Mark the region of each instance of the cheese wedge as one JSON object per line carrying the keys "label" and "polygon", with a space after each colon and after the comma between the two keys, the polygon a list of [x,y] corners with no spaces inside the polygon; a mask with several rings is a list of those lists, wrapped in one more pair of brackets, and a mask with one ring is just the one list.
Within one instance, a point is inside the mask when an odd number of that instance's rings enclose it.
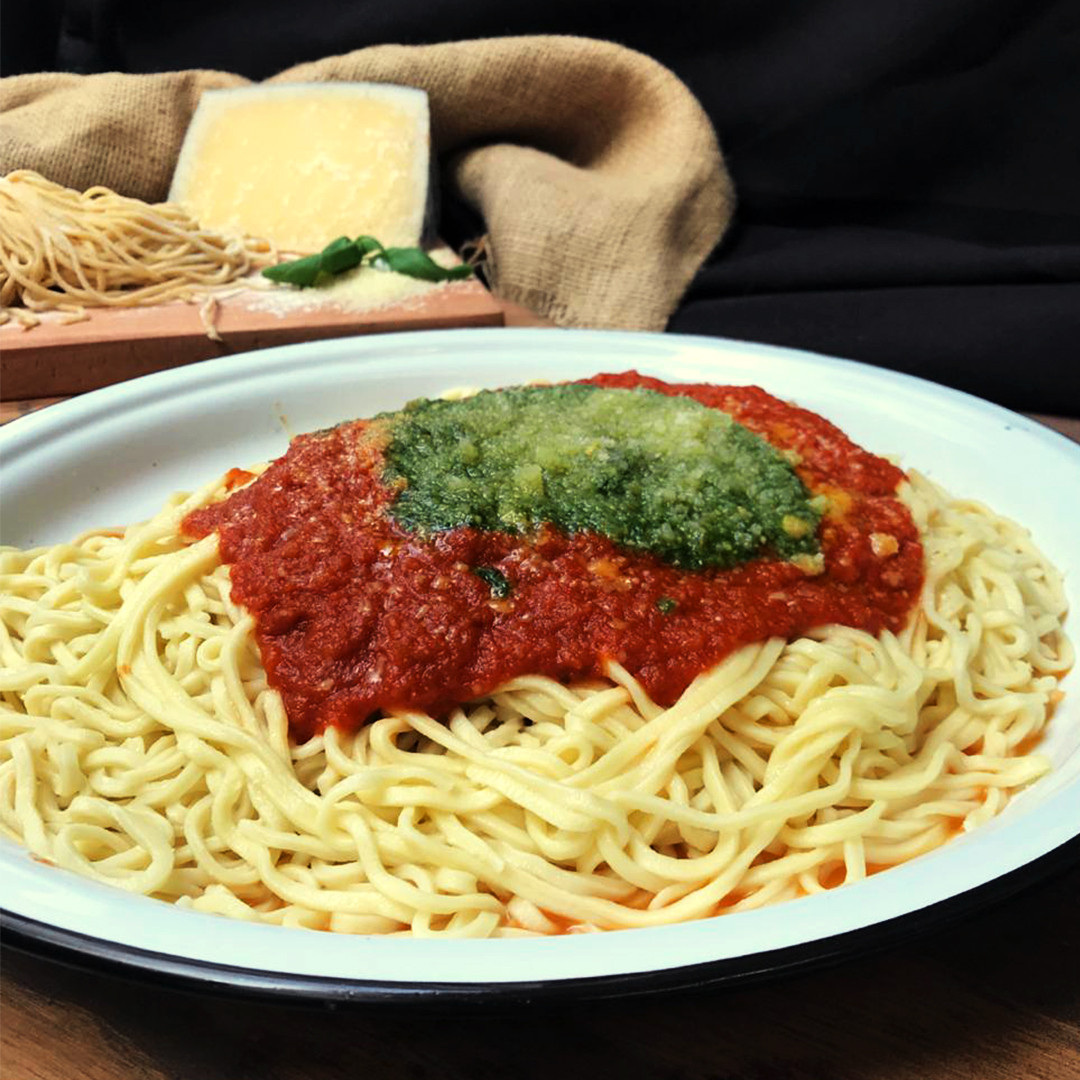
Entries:
{"label": "cheese wedge", "polygon": [[388,246],[415,246],[421,241],[429,199],[430,138],[427,94],[419,89],[357,82],[261,86],[204,92],[189,127],[175,169],[169,199],[181,204],[205,229],[265,238],[284,253],[314,253],[339,236],[373,235]]}

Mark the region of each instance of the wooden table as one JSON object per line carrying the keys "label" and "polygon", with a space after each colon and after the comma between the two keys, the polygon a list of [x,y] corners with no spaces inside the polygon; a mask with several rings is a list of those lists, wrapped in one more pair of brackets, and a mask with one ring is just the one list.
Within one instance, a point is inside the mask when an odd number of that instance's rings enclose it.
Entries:
{"label": "wooden table", "polygon": [[[505,1009],[471,1006],[444,1013],[399,1006],[302,1007],[270,1002],[208,998],[99,973],[85,973],[4,948],[0,986],[0,1074],[7,1080],[327,1080],[402,1078],[449,1080],[638,1077],[684,1080],[1063,1080],[1080,1077],[1080,843],[1055,858],[1051,876],[980,912],[870,955],[752,985],[600,1003],[547,1004]],[[1080,420],[1038,417],[1080,441]],[[527,312],[508,311],[510,325],[537,324]],[[42,403],[0,406],[3,420]]]}

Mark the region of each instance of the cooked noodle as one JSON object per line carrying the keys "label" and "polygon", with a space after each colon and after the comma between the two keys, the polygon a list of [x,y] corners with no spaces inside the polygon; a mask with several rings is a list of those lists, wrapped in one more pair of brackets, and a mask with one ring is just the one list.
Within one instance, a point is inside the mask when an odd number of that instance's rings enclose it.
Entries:
{"label": "cooked noodle", "polygon": [[1042,731],[1073,653],[1060,625],[1066,608],[1061,580],[1021,528],[974,503],[954,500],[915,475],[904,495],[923,534],[928,564],[924,599],[904,633],[878,637],[836,625],[787,644],[778,638],[742,649],[696,680],[671,709],[658,708],[627,673],[613,667],[609,683],[568,687],[544,677],[516,678],[486,700],[455,709],[445,723],[409,710],[385,716],[349,735],[332,728],[300,745],[290,744],[286,716],[259,663],[250,616],[233,604],[214,535],[188,546],[178,538],[179,522],[196,506],[225,495],[220,483],[173,502],[149,523],[30,552],[3,549],[0,624],[0,819],[3,831],[44,860],[128,890],[247,920],[339,931],[491,936],[651,926],[765,905],[853,881],[926,852],[999,812],[1011,793],[1046,772],[1048,760],[1029,749]]}
{"label": "cooked noodle", "polygon": [[151,205],[98,186],[81,193],[56,184],[31,171],[22,169],[0,179],[0,323],[15,319],[27,327],[38,323],[36,312],[55,310],[68,313],[71,322],[85,317],[85,307],[126,307],[202,299],[212,290],[274,260],[271,247],[264,241],[218,235],[204,230],[177,204],[164,203]]}

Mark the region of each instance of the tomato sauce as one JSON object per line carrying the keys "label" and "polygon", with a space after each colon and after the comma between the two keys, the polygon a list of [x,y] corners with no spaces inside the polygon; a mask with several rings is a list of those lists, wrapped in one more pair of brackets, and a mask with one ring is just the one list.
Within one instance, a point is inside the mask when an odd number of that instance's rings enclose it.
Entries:
{"label": "tomato sauce", "polygon": [[[396,492],[381,482],[385,430],[362,420],[301,437],[255,481],[185,519],[185,533],[196,538],[218,530],[222,559],[230,566],[234,598],[255,615],[256,636],[270,683],[282,694],[294,736],[303,739],[330,725],[353,730],[379,710],[400,707],[443,713],[452,706],[486,694],[514,676],[535,672],[563,680],[600,676],[614,659],[638,678],[656,702],[671,705],[694,677],[743,645],[773,636],[792,638],[822,624],[839,623],[874,633],[902,629],[923,584],[923,556],[917,528],[896,493],[902,470],[854,445],[834,424],[752,387],[668,384],[630,372],[588,380],[604,386],[642,386],[667,394],[684,394],[727,413],[780,449],[796,451],[798,475],[812,492],[830,494],[832,507],[818,527],[825,572],[811,575],[793,563],[765,557],[731,569],[680,570],[646,553],[628,552],[595,533],[564,534],[548,526],[528,535],[459,528],[424,536],[406,531],[387,515]],[[512,588],[500,599],[476,569],[497,570]]]}

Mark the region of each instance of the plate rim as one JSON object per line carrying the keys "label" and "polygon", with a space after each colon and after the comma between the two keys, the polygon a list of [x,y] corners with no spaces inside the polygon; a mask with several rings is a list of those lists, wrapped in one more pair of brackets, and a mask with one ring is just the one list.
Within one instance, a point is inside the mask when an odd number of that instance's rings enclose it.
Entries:
{"label": "plate rim", "polygon": [[885,953],[914,938],[941,932],[966,915],[976,916],[1080,864],[1080,835],[1065,841],[1033,861],[964,892],[888,920],[805,943],[747,955],[670,968],[573,978],[506,982],[428,982],[354,979],[275,972],[196,960],[115,943],[0,910],[0,945],[47,962],[165,988],[202,992],[221,998],[299,1004],[361,1005],[387,1008],[402,1005],[452,1009],[481,1004],[503,1008],[525,1003],[547,1004],[562,1001],[611,1001],[673,993],[696,993],[734,989],[843,964],[854,956]]}
{"label": "plate rim", "polygon": [[[287,366],[294,356],[315,350],[377,349],[388,344],[405,348],[414,344],[435,347],[467,338],[500,341],[572,337],[582,341],[608,341],[636,345],[646,341],[660,348],[682,345],[722,350],[729,347],[776,359],[807,360],[855,373],[874,373],[914,390],[931,388],[957,404],[973,406],[1019,427],[1060,450],[1068,447],[1080,458],[1080,445],[1060,432],[1007,407],[966,391],[920,376],[859,360],[839,357],[812,350],[729,337],[679,333],[537,327],[476,327],[438,330],[421,330],[361,335],[279,345],[212,358],[153,372],[79,394],[13,419],[0,427],[0,449],[12,442],[21,450],[19,443],[48,435],[54,426],[66,430],[108,408],[113,401],[140,395],[147,401],[166,396],[181,385],[193,390],[219,373],[225,377],[231,368],[244,369],[258,356],[265,366],[259,375],[266,375],[272,366]],[[152,398],[138,392],[151,383],[159,388]]]}

